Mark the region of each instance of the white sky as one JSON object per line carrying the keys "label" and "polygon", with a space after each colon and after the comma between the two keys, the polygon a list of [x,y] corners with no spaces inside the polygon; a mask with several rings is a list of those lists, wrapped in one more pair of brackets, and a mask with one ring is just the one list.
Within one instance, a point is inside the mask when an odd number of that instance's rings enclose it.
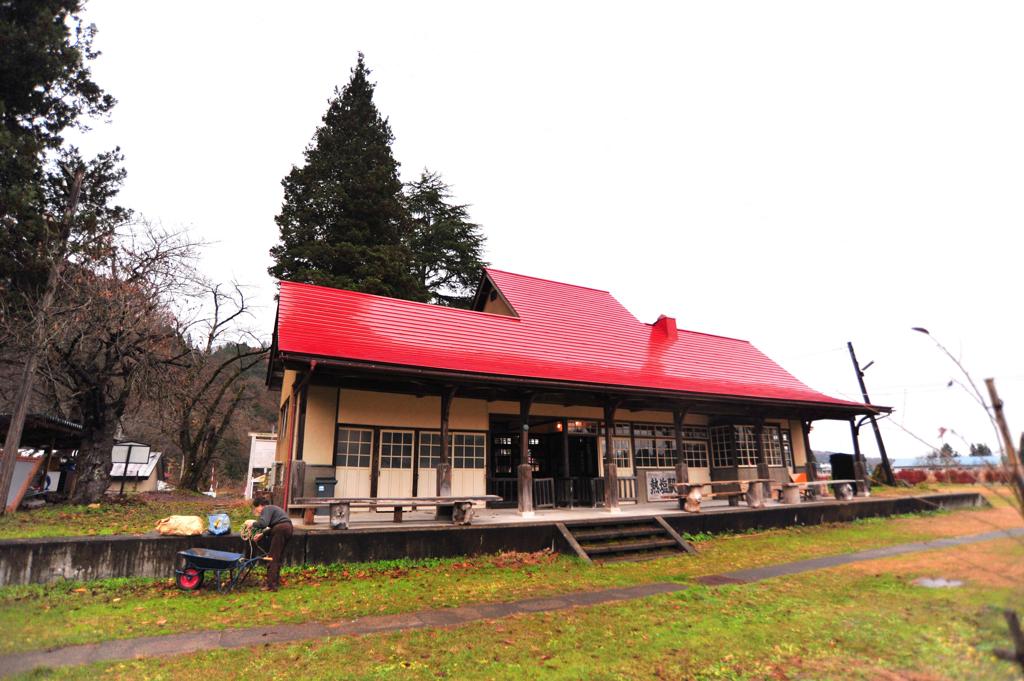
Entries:
{"label": "white sky", "polygon": [[[487,257],[498,268],[609,290],[643,321],[672,314],[684,328],[748,339],[808,384],[836,397],[860,398],[844,343],[853,340],[862,364],[875,360],[866,378],[874,402],[897,407],[893,420],[937,445],[940,425],[994,446],[994,435],[982,411],[960,387],[944,387],[957,370],[914,326],[925,326],[965,362],[977,381],[995,375],[1014,429],[1024,428],[1024,374],[1020,231],[1024,216],[1024,5],[1018,2],[912,2],[514,3],[361,3],[181,2],[174,5],[90,0],[85,17],[98,25],[96,81],[120,100],[110,122],[88,134],[88,150],[121,145],[129,174],[122,201],[167,227],[189,227],[197,237],[214,242],[203,263],[209,274],[255,286],[263,302],[261,324],[269,334],[274,312],[268,250],[276,241],[282,179],[310,140],[335,86],[344,84],[361,49],[378,85],[375,102],[391,123],[405,180],[427,166],[442,173],[488,236]],[[847,425],[819,422],[812,437],[814,449],[852,450]],[[927,447],[888,423],[882,428],[891,456],[919,456]],[[869,457],[876,451],[868,428],[861,439]],[[966,452],[964,442],[947,434],[951,446]]]}

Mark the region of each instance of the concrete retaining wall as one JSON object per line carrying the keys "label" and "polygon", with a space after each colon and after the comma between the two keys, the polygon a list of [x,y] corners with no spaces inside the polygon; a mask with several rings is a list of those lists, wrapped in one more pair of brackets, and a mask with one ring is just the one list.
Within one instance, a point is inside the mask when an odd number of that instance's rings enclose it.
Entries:
{"label": "concrete retaining wall", "polygon": [[[172,577],[177,552],[194,546],[240,552],[244,543],[236,536],[206,537],[110,536],[102,537],[45,538],[0,541],[0,585],[47,583],[63,579],[84,580],[118,577]],[[369,529],[332,532],[296,533],[287,549],[286,564],[315,564],[484,554],[502,551],[536,551],[548,548],[571,553],[554,524],[541,522],[482,526]],[[748,509],[740,508],[722,512],[664,515],[665,519],[681,533],[710,533],[850,521],[854,519],[930,510],[971,508],[987,504],[976,492],[899,498],[872,498],[865,500]],[[604,523],[611,519],[606,517],[575,524]]]}

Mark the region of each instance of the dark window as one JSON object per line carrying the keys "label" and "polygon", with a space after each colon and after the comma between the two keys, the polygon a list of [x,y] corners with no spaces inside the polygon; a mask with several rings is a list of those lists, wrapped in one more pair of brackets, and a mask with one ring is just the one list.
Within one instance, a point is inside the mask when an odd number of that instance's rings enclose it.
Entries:
{"label": "dark window", "polygon": [[335,459],[335,466],[369,468],[371,458],[373,431],[369,429],[363,429],[339,427],[337,433]]}
{"label": "dark window", "polygon": [[617,468],[627,468],[631,467],[631,441],[629,437],[613,437],[613,451],[615,458]]}
{"label": "dark window", "polygon": [[739,467],[755,467],[757,464],[757,449],[753,426],[745,425],[741,426],[735,426],[736,446],[736,462]]}
{"label": "dark window", "polygon": [[732,467],[734,463],[733,446],[734,448],[733,434],[733,426],[718,426],[709,429],[711,460],[712,466],[717,468],[726,467]]}
{"label": "dark window", "polygon": [[440,462],[441,444],[441,437],[439,432],[421,432],[419,438],[419,450],[418,452],[420,469],[435,469]]}
{"label": "dark window", "polygon": [[587,434],[594,435],[598,434],[598,422],[594,421],[570,420],[568,422],[568,432],[572,434]]}
{"label": "dark window", "polygon": [[708,467],[708,445],[707,441],[683,440],[683,456],[688,467],[697,467],[704,468]]}
{"label": "dark window", "polygon": [[483,469],[485,465],[486,438],[483,434],[463,433],[456,433],[452,435],[452,462],[453,468],[474,469]]}
{"label": "dark window", "polygon": [[493,472],[495,476],[510,475],[514,472],[513,469],[513,437],[509,435],[495,435],[492,440]]}
{"label": "dark window", "polygon": [[380,468],[391,468],[412,469],[413,440],[414,432],[406,431],[393,431],[385,430],[381,432],[380,449]]}
{"label": "dark window", "polygon": [[793,458],[791,438],[791,431],[787,428],[781,428],[781,442],[784,461],[785,466],[792,468],[793,466]]}
{"label": "dark window", "polygon": [[783,458],[782,441],[780,433],[780,429],[776,426],[765,426],[762,430],[762,446],[767,464],[770,466],[779,467],[783,466]]}

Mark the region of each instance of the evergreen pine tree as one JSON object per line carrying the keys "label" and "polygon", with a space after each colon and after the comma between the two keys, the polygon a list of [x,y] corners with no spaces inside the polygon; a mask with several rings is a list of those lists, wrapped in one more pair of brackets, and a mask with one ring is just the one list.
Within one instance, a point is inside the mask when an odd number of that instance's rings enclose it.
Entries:
{"label": "evergreen pine tree", "polygon": [[431,302],[458,307],[469,307],[482,268],[485,264],[482,259],[483,236],[478,225],[469,221],[468,206],[451,203],[451,189],[438,174],[425,169],[418,180],[407,184],[405,192],[405,203],[413,224],[409,239],[410,249],[413,254],[416,279],[430,292]]}
{"label": "evergreen pine tree", "polygon": [[124,176],[117,149],[90,160],[82,159],[77,149],[65,144],[64,135],[71,129],[86,129],[89,119],[106,117],[116,102],[93,81],[88,63],[99,55],[92,46],[96,28],[81,21],[82,0],[18,0],[0,3],[0,129],[0,299],[14,307],[30,306],[46,280],[58,230],[53,225],[67,206],[70,178],[76,168],[87,166],[87,174],[68,248],[73,256],[96,246],[97,236],[127,215],[123,209],[109,205]]}
{"label": "evergreen pine tree", "polygon": [[422,283],[413,276],[412,257],[408,242],[409,221],[402,200],[402,185],[391,149],[393,135],[387,119],[383,118],[373,102],[374,84],[367,79],[371,72],[366,66],[361,52],[348,84],[333,97],[310,146],[305,150],[305,165],[293,168],[283,181],[285,201],[276,221],[280,229],[280,243],[270,250],[276,263],[268,270],[273,277],[402,298],[424,301],[429,297]]}

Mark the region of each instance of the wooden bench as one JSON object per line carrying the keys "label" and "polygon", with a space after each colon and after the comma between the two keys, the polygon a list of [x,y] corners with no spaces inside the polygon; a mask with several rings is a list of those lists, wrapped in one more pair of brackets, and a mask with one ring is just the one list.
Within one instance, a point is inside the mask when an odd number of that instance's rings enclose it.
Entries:
{"label": "wooden bench", "polygon": [[[737,506],[742,499],[752,508],[761,508],[764,504],[763,486],[775,482],[767,479],[751,479],[749,480],[733,480],[713,481],[702,483],[674,483],[680,508],[689,512],[699,512],[702,498],[725,498],[730,506]],[[727,486],[738,486],[739,490],[727,490],[715,492],[715,487]],[[713,491],[707,495],[702,492],[703,487],[710,487]]]}
{"label": "wooden bench", "polygon": [[481,495],[477,496],[443,497],[391,497],[345,498],[298,498],[288,506],[289,514],[300,510],[303,514],[303,522],[310,525],[314,523],[315,511],[321,508],[328,508],[330,513],[330,526],[335,529],[349,529],[351,508],[391,508],[393,512],[393,522],[400,523],[403,519],[403,515],[405,507],[429,507],[438,508],[440,518],[450,518],[455,525],[468,525],[472,521],[474,504],[492,501],[501,501],[501,497],[494,495]]}
{"label": "wooden bench", "polygon": [[796,481],[783,484],[779,490],[779,503],[791,504],[800,502],[802,496],[809,498],[816,498],[823,488],[831,485],[836,499],[841,500],[848,500],[852,498],[857,487],[858,480],[821,480],[817,481]]}

